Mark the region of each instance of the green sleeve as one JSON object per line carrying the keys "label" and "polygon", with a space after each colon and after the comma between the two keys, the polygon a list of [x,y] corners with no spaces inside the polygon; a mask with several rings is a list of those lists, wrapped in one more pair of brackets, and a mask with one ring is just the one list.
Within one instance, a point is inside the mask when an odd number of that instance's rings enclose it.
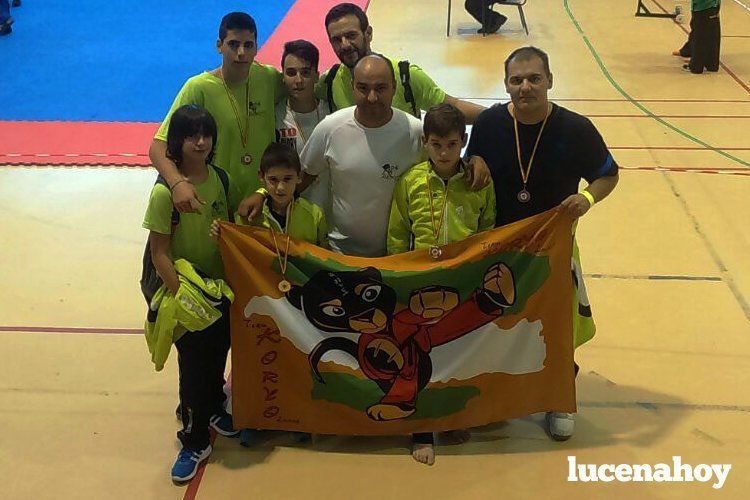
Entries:
{"label": "green sleeve", "polygon": [[484,188],[486,192],[485,198],[487,203],[483,209],[480,217],[478,231],[480,232],[489,230],[495,228],[496,216],[496,200],[494,186],[492,181]]}
{"label": "green sleeve", "polygon": [[274,82],[274,103],[277,104],[287,97],[287,91],[285,86],[283,82],[283,77],[282,73],[272,67],[269,70],[273,72]]}
{"label": "green sleeve", "polygon": [[440,104],[445,100],[446,93],[418,66],[412,64],[410,67],[410,83],[418,109],[427,110],[433,106]]}
{"label": "green sleeve", "polygon": [[326,80],[329,71],[327,71],[321,75],[320,75],[319,79],[315,86],[315,96],[320,100],[327,100],[328,96],[327,97]]}
{"label": "green sleeve", "polygon": [[408,199],[407,184],[405,180],[405,176],[401,176],[398,180],[395,187],[392,202],[389,220],[387,238],[387,254],[391,255],[409,251],[411,239],[411,230],[410,219],[408,213]]}
{"label": "green sleeve", "polygon": [[168,112],[155,135],[155,138],[166,142],[169,125],[172,114],[180,107],[187,104],[196,104],[204,106],[202,94],[196,90],[191,79],[187,80],[175,98]]}
{"label": "green sleeve", "polygon": [[168,188],[164,185],[160,184],[156,184],[152,190],[142,225],[143,228],[162,234],[171,234],[171,221],[173,209],[171,194]]}
{"label": "green sleeve", "polygon": [[[231,205],[231,198],[230,194],[234,184],[233,180],[231,175],[227,172],[228,185],[228,189],[226,193],[226,200],[228,211],[228,217],[229,215],[228,221],[232,221],[238,207]],[[221,183],[220,179],[218,183]]]}

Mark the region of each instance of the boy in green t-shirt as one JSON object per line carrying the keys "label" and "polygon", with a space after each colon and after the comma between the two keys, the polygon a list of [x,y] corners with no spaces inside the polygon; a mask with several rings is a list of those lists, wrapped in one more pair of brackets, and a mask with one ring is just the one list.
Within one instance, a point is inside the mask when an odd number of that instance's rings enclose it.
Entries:
{"label": "boy in green t-shirt", "polygon": [[285,92],[280,72],[274,68],[254,61],[257,51],[257,28],[254,19],[248,14],[241,12],[231,12],[222,19],[216,44],[217,50],[222,56],[221,67],[194,76],[187,80],[179,92],[153,140],[148,153],[152,162],[172,190],[174,205],[181,212],[193,212],[199,210],[202,200],[190,182],[178,182],[184,178],[166,154],[166,137],[171,115],[179,107],[186,104],[197,104],[207,109],[214,117],[217,123],[218,138],[215,154],[216,161],[232,176],[234,182],[230,190],[230,201],[235,208],[244,196],[255,191],[258,186],[257,174],[260,157],[268,144],[275,141],[275,103],[281,100]]}
{"label": "boy in green t-shirt", "polygon": [[[217,134],[216,122],[208,111],[196,105],[186,105],[177,109],[172,116],[166,140],[166,153],[183,177],[177,183],[190,182],[204,202],[198,213],[183,213],[176,217],[169,186],[157,182],[152,190],[142,226],[150,231],[149,240],[154,267],[171,293],[176,295],[181,285],[173,262],[179,258],[190,262],[196,270],[209,278],[223,278],[224,272],[217,244],[209,235],[210,226],[215,219],[228,220],[228,200],[216,167],[211,166]],[[172,469],[172,479],[179,482],[189,480],[195,475],[199,463],[207,458],[212,450],[209,438],[209,426],[222,435],[231,437],[238,434],[233,427],[231,416],[223,408],[225,397],[223,390],[225,365],[230,344],[227,300],[217,306],[221,312],[219,320],[203,330],[184,333],[175,343],[179,356],[180,404],[183,427],[178,436],[183,446]]]}
{"label": "boy in green t-shirt", "polygon": [[[492,183],[477,191],[472,191],[465,175],[461,152],[467,141],[465,116],[453,105],[444,103],[433,107],[425,115],[422,142],[429,156],[429,161],[418,164],[407,171],[397,180],[393,196],[387,236],[387,250],[389,255],[413,250],[428,249],[430,256],[438,260],[442,253],[441,246],[452,242],[459,241],[479,232],[494,228],[496,214],[494,187]],[[435,458],[433,433],[419,433],[413,435],[412,456],[419,462],[433,465]],[[468,430],[457,430],[447,433],[453,441],[463,442],[469,439]]]}

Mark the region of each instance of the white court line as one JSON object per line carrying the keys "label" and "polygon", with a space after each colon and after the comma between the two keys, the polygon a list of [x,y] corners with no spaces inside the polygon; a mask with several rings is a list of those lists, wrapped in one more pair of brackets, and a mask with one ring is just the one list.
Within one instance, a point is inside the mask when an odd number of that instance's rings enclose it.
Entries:
{"label": "white court line", "polygon": [[749,12],[750,12],[750,7],[739,0],[734,0],[734,2],[738,4],[743,8]]}

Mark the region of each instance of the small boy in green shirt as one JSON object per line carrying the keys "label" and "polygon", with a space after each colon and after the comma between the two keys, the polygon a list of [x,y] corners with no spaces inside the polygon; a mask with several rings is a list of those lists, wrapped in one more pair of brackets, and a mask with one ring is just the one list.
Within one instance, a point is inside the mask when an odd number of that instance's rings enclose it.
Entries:
{"label": "small boy in green shirt", "polygon": [[[271,143],[267,147],[260,161],[259,176],[265,192],[265,200],[261,214],[252,221],[252,225],[269,228],[277,233],[284,233],[292,238],[310,243],[328,249],[327,223],[321,208],[305,199],[300,197],[296,190],[302,181],[300,160],[296,151],[281,143]],[[217,220],[211,227],[211,235],[218,238],[219,228]],[[245,224],[247,220],[236,214],[235,223]]]}
{"label": "small boy in green shirt", "polygon": [[[439,259],[442,253],[441,247],[449,243],[462,240],[476,233],[494,228],[496,204],[493,182],[478,191],[471,191],[460,152],[467,142],[465,117],[454,105],[444,103],[433,107],[425,115],[422,141],[429,157],[428,161],[416,165],[407,171],[397,180],[393,196],[387,236],[387,250],[390,255],[412,250],[427,249],[433,258]],[[412,457],[419,462],[433,465],[435,458],[433,433],[418,433],[413,435]],[[468,440],[468,430],[457,430],[450,433],[459,443]]]}

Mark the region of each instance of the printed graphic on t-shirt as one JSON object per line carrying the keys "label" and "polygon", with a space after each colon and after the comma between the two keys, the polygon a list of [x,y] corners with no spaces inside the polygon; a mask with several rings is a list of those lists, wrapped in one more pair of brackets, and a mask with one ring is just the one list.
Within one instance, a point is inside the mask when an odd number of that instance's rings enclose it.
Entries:
{"label": "printed graphic on t-shirt", "polygon": [[398,168],[396,165],[386,164],[381,167],[383,170],[382,178],[385,179],[395,179],[397,174]]}
{"label": "printed graphic on t-shirt", "polygon": [[212,214],[212,218],[222,218],[226,217],[228,212],[226,204],[223,199],[217,199],[211,204]]}
{"label": "printed graphic on t-shirt", "polygon": [[297,131],[296,128],[280,128],[276,130],[277,142],[291,149],[296,150]]}

